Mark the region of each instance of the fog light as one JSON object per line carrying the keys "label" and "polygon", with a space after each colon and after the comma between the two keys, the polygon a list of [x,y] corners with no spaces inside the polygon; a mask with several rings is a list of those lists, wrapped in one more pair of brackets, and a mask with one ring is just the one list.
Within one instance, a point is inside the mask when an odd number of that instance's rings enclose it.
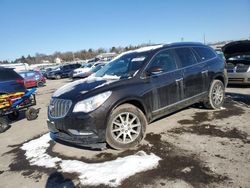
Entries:
{"label": "fog light", "polygon": [[81,136],[87,136],[95,134],[94,133],[90,131],[80,131],[72,129],[68,129],[69,132],[74,135]]}

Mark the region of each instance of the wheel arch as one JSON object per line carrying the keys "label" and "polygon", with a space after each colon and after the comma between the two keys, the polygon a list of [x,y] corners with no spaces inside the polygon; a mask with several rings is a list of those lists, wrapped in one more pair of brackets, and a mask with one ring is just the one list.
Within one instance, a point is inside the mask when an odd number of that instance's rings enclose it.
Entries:
{"label": "wheel arch", "polygon": [[140,99],[136,98],[129,98],[125,99],[118,101],[115,105],[114,104],[110,113],[119,106],[125,104],[129,104],[133,105],[141,110],[142,112],[145,116],[148,122],[148,120],[149,120],[147,108],[146,107]]}

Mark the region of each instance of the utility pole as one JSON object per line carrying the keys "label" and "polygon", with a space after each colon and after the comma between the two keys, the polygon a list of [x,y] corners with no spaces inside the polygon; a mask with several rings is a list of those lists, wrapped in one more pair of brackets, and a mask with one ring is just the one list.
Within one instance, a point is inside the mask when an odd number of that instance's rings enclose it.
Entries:
{"label": "utility pole", "polygon": [[73,58],[73,62],[75,59],[74,52],[72,52]]}
{"label": "utility pole", "polygon": [[184,40],[183,36],[182,38],[181,36],[181,42],[185,41]]}
{"label": "utility pole", "polygon": [[206,43],[206,39],[205,32],[203,36],[204,44],[205,46]]}

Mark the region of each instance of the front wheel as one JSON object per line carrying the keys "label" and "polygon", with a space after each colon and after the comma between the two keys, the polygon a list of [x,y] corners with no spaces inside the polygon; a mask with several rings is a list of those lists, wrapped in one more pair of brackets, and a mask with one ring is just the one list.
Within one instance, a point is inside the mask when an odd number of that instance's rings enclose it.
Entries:
{"label": "front wheel", "polygon": [[36,109],[31,107],[32,108],[28,108],[25,113],[26,119],[30,121],[33,120],[35,120],[38,116],[39,110]]}
{"label": "front wheel", "polygon": [[221,108],[224,103],[225,97],[225,87],[223,83],[219,80],[213,80],[213,81],[210,87],[209,94],[207,99],[204,103],[204,106],[209,109],[217,109]]}
{"label": "front wheel", "polygon": [[112,112],[108,121],[108,123],[106,131],[106,140],[109,145],[113,148],[118,150],[122,150],[134,147],[136,146],[142,141],[146,131],[147,120],[146,120],[145,116],[141,110],[133,105],[129,104],[123,104],[118,107]]}

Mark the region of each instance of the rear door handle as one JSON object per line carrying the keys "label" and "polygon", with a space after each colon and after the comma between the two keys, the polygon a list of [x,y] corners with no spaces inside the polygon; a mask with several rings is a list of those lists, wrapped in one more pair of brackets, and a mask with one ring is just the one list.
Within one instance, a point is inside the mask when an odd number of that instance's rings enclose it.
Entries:
{"label": "rear door handle", "polygon": [[183,78],[182,78],[174,80],[177,82],[179,82],[183,80]]}
{"label": "rear door handle", "polygon": [[205,70],[200,73],[204,74],[208,73],[208,70]]}

